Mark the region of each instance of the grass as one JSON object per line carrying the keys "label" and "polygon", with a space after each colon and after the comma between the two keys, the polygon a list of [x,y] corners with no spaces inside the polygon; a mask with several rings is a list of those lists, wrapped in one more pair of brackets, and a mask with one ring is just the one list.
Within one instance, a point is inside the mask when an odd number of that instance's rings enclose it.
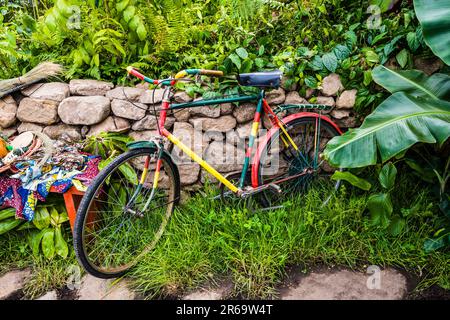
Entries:
{"label": "grass", "polygon": [[33,299],[38,297],[53,289],[64,287],[69,276],[69,267],[72,265],[78,265],[76,261],[73,249],[71,246],[71,239],[68,243],[69,247],[69,254],[66,259],[56,256],[49,260],[42,256],[34,257],[27,242],[27,230],[20,232],[10,232],[0,236],[0,275],[14,269],[31,268],[31,275],[23,287],[23,293],[26,298]]}
{"label": "grass", "polygon": [[[420,208],[416,214],[407,218],[406,228],[399,236],[393,237],[381,228],[371,226],[365,207],[368,194],[343,186],[325,207],[321,207],[324,191],[312,190],[306,195],[287,200],[283,209],[249,212],[243,205],[227,206],[218,201],[209,200],[217,191],[208,187],[176,209],[166,231],[156,249],[145,257],[130,274],[134,288],[148,298],[177,297],[201,285],[217,282],[225,278],[234,282],[234,296],[248,298],[269,298],[276,295],[276,287],[286,277],[289,266],[305,272],[316,266],[347,267],[363,271],[369,265],[397,267],[422,278],[418,290],[437,284],[445,288],[450,289],[450,253],[448,249],[427,254],[423,250],[423,242],[439,228],[438,209],[433,197],[412,177],[401,175],[393,195],[394,213],[417,204]],[[68,267],[76,263],[72,249],[67,259],[55,258],[51,260],[33,257],[22,233],[10,233],[0,237],[0,274],[12,268],[32,267],[33,276],[23,289],[27,298],[36,297],[51,289],[63,287],[69,276]]]}
{"label": "grass", "polygon": [[407,227],[399,236],[393,237],[380,227],[372,227],[365,209],[367,194],[343,187],[331,200],[326,207],[320,207],[324,194],[317,190],[311,190],[307,195],[285,202],[285,208],[273,211],[248,212],[244,207],[227,207],[219,202],[209,200],[214,194],[213,190],[206,188],[203,194],[199,194],[175,211],[167,230],[158,247],[135,268],[131,275],[136,289],[149,298],[176,296],[218,278],[231,277],[234,284],[234,295],[249,298],[268,298],[274,295],[276,287],[285,276],[288,267],[295,266],[305,271],[317,265],[344,267],[362,270],[370,264],[397,267],[423,278],[418,288],[425,288],[434,284],[449,288],[450,267],[448,263],[450,256],[449,250],[427,254],[423,250],[423,242],[437,230],[437,208],[430,195],[418,187],[415,180],[403,177],[394,196],[395,211],[418,204],[420,208],[415,215],[407,219]]}

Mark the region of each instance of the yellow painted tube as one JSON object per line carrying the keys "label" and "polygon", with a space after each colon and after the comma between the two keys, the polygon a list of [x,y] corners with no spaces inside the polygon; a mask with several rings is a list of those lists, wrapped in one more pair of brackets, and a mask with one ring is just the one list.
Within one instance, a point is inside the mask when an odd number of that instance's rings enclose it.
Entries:
{"label": "yellow painted tube", "polygon": [[287,132],[281,122],[279,122],[279,125],[284,134],[285,134],[289,141],[297,152],[298,148],[294,141],[292,139]]}
{"label": "yellow painted tube", "polygon": [[160,171],[155,171],[153,186],[154,190],[155,189],[157,188],[159,179]]}
{"label": "yellow painted tube", "polygon": [[233,192],[237,192],[239,189],[221,174],[216,170],[212,167],[204,160],[188,147],[185,145],[177,138],[171,134],[167,134],[167,138],[178,147],[192,159],[196,162],[202,167],[209,173],[213,175],[213,176],[227,187]]}
{"label": "yellow painted tube", "polygon": [[251,135],[255,137],[257,136],[258,130],[259,122],[254,122],[252,126]]}
{"label": "yellow painted tube", "polygon": [[148,168],[146,168],[144,167],[141,177],[140,182],[141,185],[143,185],[147,176],[148,172]]}

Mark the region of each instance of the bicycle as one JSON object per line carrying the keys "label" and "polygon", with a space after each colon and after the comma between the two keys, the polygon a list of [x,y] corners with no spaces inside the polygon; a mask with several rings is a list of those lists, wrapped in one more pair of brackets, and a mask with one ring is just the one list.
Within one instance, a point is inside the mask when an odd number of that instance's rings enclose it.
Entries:
{"label": "bicycle", "polygon": [[[338,126],[320,112],[305,111],[292,113],[292,109],[321,109],[324,105],[283,105],[274,111],[265,100],[265,89],[279,87],[282,75],[280,71],[248,73],[236,76],[240,86],[259,88],[259,94],[239,95],[174,104],[172,100],[175,83],[188,80],[193,76],[223,76],[221,71],[197,69],[186,69],[169,78],[158,80],[148,78],[132,67],[127,67],[128,73],[148,83],[166,88],[157,122],[159,136],[153,141],[135,141],[128,145],[129,151],[120,155],[107,165],[94,179],[81,200],[74,225],[74,247],[79,262],[90,274],[102,278],[113,278],[122,276],[145,254],[153,250],[163,233],[180,197],[180,179],[177,166],[164,146],[165,138],[176,146],[220,182],[222,198],[232,195],[239,199],[247,199],[257,194],[261,203],[265,207],[272,207],[287,195],[295,195],[305,191],[308,187],[321,181],[327,181],[336,189],[339,185],[339,181],[333,185],[329,177],[330,173],[320,155],[327,141],[342,133]],[[220,173],[171,133],[164,126],[168,112],[187,108],[244,102],[256,102],[256,109],[241,172],[225,176]],[[268,115],[272,126],[256,149],[255,141],[259,131],[263,113]],[[276,157],[279,163],[275,170],[269,165]],[[290,113],[282,119],[277,115],[281,112]]]}

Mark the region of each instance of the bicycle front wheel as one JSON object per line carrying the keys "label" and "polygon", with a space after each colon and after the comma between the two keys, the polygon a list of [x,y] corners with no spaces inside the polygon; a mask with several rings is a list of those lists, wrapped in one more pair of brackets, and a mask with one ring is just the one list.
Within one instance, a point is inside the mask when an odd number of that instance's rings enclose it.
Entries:
{"label": "bicycle front wheel", "polygon": [[[139,261],[142,256],[155,248],[165,229],[180,195],[180,188],[178,171],[168,154],[163,152],[161,160],[161,166],[157,184],[154,189],[154,180],[158,151],[146,148],[131,150],[119,156],[103,169],[92,182],[82,199],[79,206],[74,227],[74,245],[77,258],[81,265],[92,275],[102,278],[113,278],[121,276]],[[148,173],[142,178],[145,166],[148,168]]]}

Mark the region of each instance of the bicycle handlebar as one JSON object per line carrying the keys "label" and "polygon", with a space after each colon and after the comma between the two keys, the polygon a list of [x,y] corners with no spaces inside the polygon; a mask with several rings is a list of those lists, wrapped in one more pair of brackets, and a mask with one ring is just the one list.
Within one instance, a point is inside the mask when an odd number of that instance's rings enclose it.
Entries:
{"label": "bicycle handlebar", "polygon": [[223,72],[221,71],[216,70],[198,69],[186,69],[179,72],[175,75],[175,79],[183,78],[184,77],[188,75],[198,75],[196,74],[213,76],[219,77],[223,76]]}
{"label": "bicycle handlebar", "polygon": [[177,80],[187,76],[188,75],[198,75],[196,74],[214,76],[219,77],[223,76],[223,72],[218,70],[196,69],[186,69],[181,71],[176,74],[174,79],[169,79],[159,80],[151,79],[142,74],[135,69],[131,66],[127,66],[127,72],[132,75],[140,79],[149,83],[157,85],[160,84],[173,85]]}

